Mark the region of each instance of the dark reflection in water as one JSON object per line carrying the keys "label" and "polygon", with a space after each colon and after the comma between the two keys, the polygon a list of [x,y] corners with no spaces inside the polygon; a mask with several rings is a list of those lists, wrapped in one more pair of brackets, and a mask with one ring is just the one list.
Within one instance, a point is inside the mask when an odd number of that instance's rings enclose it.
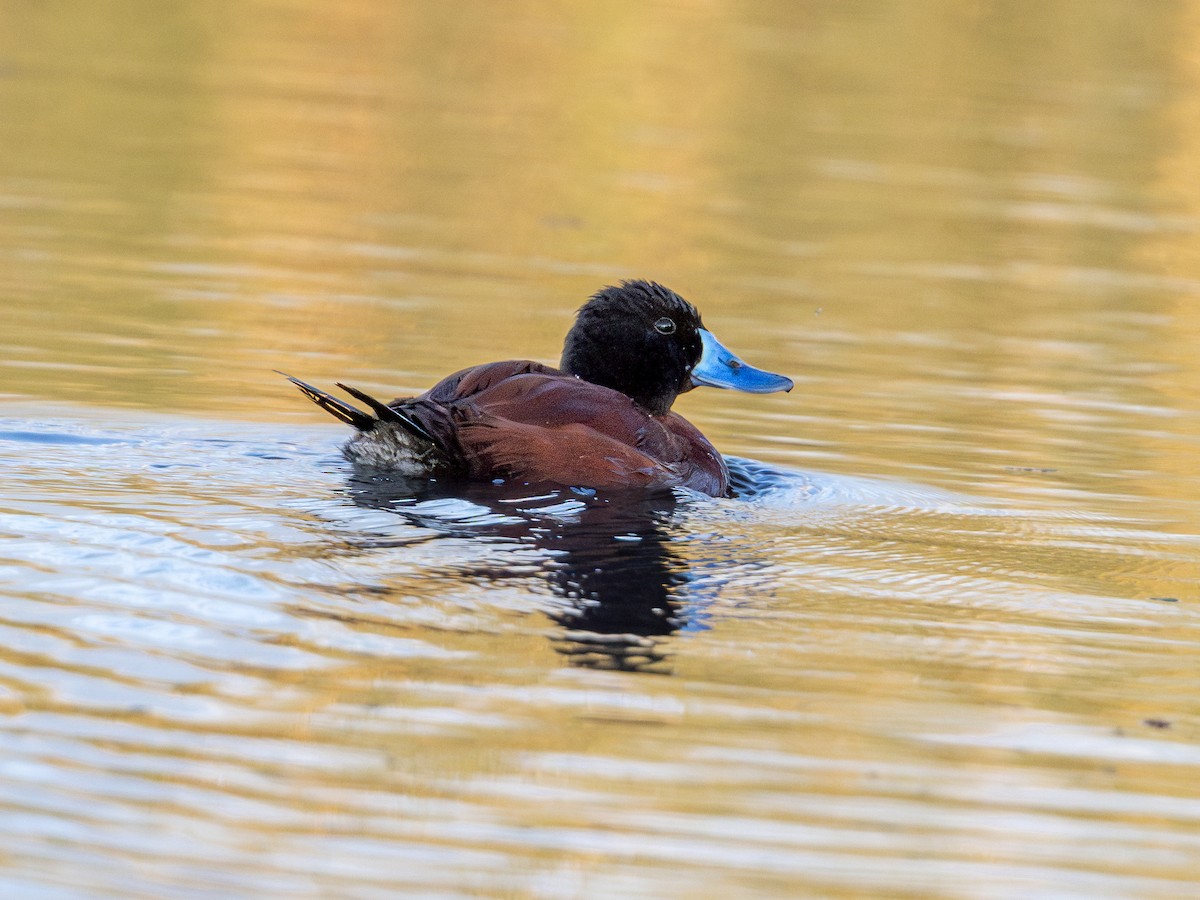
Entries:
{"label": "dark reflection in water", "polygon": [[[672,517],[680,501],[674,494],[602,494],[587,490],[510,485],[447,484],[429,480],[418,482],[358,471],[349,479],[348,492],[358,506],[393,511],[415,526],[432,529],[437,535],[500,538],[544,551],[546,560],[538,572],[563,603],[548,614],[563,628],[554,638],[557,649],[575,664],[592,667],[661,671],[668,655],[662,640],[686,625],[680,588],[691,580],[681,557],[672,548]],[[526,559],[510,568],[499,564],[462,574],[491,581],[531,577]]]}
{"label": "dark reflection in water", "polygon": [[536,545],[555,552],[548,568],[549,583],[555,592],[569,602],[553,616],[565,629],[557,648],[576,664],[627,669],[647,668],[664,662],[661,638],[676,632],[685,622],[677,589],[691,581],[684,562],[671,550],[669,521],[676,499],[670,494],[650,498],[611,498],[605,503],[588,505],[576,523],[548,530]]}

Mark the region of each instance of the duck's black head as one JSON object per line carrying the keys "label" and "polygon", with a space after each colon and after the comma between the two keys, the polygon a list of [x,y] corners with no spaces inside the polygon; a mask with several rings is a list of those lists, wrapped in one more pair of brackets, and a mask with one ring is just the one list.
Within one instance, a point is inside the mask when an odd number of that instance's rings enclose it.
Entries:
{"label": "duck's black head", "polygon": [[564,372],[622,392],[655,416],[667,413],[678,395],[701,384],[757,392],[791,390],[791,380],[750,367],[728,352],[703,326],[698,310],[673,291],[657,283],[637,279],[601,289],[579,310],[575,323],[566,338],[560,368]]}

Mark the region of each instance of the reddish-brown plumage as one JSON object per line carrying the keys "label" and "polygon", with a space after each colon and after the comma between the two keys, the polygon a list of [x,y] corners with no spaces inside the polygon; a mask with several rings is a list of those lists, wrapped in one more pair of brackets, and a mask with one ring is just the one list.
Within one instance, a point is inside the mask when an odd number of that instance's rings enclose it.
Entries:
{"label": "reddish-brown plumage", "polygon": [[368,413],[300,380],[286,376],[320,407],[357,430],[343,450],[354,463],[411,478],[450,476],[479,481],[502,479],[567,487],[655,490],[683,487],[714,496],[729,496],[729,476],[724,460],[704,436],[670,408],[679,394],[702,385],[759,393],[791,390],[791,379],[749,366],[731,353],[705,328],[695,307],[663,285],[638,280],[601,289],[581,308],[565,340],[560,369],[525,360],[492,363],[465,369],[445,379],[420,396],[384,404],[359,389],[340,383],[339,387],[369,407]]}
{"label": "reddish-brown plumage", "polygon": [[722,458],[701,432],[676,413],[652,416],[626,395],[531,361],[506,361],[472,367],[450,376],[417,398],[393,401],[392,405],[418,421],[433,436],[465,476],[478,481],[499,477],[603,489],[684,487],[717,497],[728,494],[728,471]]}

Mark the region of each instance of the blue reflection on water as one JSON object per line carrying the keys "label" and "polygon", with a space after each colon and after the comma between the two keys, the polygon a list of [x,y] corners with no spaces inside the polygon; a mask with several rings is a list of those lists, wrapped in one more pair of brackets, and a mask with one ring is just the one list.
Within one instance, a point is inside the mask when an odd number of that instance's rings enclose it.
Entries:
{"label": "blue reflection on water", "polygon": [[118,438],[105,438],[58,432],[44,431],[0,431],[0,440],[7,441],[43,444],[72,445],[102,445],[129,442]]}

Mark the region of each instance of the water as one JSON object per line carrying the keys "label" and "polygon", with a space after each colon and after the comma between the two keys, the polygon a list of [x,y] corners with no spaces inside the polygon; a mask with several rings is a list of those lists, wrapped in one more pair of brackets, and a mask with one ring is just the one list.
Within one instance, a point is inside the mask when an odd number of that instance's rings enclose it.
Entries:
{"label": "water", "polygon": [[[1200,5],[1050,2],[1016,16],[989,4],[758,4],[752,7],[296,3],[194,3],[127,11],[95,5],[4,7],[0,43],[0,878],[5,895],[38,897],[375,896],[1190,896],[1200,885],[1198,388],[1200,157]],[[677,406],[729,455],[743,494],[733,501],[681,496],[630,503],[579,493],[427,492],[357,474],[336,452],[346,433],[270,370],[397,396],[471,363],[521,355],[553,362],[575,306],[602,284],[633,275],[657,278],[696,302],[712,330],[748,361],[796,378],[794,393],[763,398],[696,390]]]}

